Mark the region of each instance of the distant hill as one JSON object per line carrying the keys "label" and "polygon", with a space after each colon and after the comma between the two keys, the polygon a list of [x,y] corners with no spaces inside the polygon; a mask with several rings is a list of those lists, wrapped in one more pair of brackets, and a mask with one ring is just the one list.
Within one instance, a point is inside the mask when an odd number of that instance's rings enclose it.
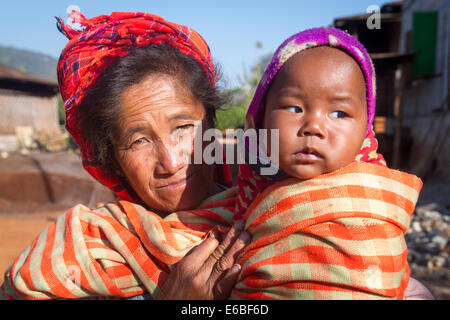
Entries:
{"label": "distant hill", "polygon": [[0,63],[19,70],[50,80],[57,80],[56,72],[57,60],[53,57],[44,54],[31,51],[27,50],[19,49],[12,47],[0,46]]}

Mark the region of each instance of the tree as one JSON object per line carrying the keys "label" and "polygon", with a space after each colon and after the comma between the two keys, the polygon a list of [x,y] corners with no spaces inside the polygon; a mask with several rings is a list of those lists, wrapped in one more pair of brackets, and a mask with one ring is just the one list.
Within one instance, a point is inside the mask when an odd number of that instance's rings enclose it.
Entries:
{"label": "tree", "polygon": [[[244,69],[243,75],[238,77],[241,87],[231,89],[224,93],[229,97],[230,103],[216,111],[216,128],[223,130],[229,128],[243,128],[246,112],[254,95],[257,86],[265,69],[269,63],[272,57],[272,52],[258,57],[254,65],[250,67],[249,71]],[[262,43],[258,41],[256,44],[256,49],[260,50],[263,46]]]}
{"label": "tree", "polygon": [[[268,53],[259,57],[254,65],[250,67],[250,71],[248,72],[244,69],[243,75],[239,77],[239,81],[241,84],[241,88],[243,95],[243,97],[239,105],[247,110],[256,90],[256,88],[260,80],[265,69],[268,65],[273,55],[272,53]],[[256,49],[261,49],[263,45],[259,42],[256,42]]]}

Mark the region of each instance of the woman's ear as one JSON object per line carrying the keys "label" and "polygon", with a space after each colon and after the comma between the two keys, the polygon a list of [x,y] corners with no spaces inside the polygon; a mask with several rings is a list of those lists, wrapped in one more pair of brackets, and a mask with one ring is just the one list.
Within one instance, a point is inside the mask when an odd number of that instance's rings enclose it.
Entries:
{"label": "woman's ear", "polygon": [[121,172],[123,171],[117,170],[115,171],[115,175],[122,178],[123,176],[124,178],[124,174]]}

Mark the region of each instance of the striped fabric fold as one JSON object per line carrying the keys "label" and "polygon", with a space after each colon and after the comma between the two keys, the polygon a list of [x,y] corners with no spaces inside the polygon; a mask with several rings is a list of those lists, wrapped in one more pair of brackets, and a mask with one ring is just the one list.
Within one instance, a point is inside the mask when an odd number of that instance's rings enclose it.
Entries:
{"label": "striped fabric fold", "polygon": [[[272,184],[259,193],[239,191],[237,203],[249,205],[242,217],[246,222],[246,230],[252,234],[252,243],[245,248],[239,260],[242,270],[239,281],[232,293],[231,299],[404,299],[403,294],[409,280],[409,268],[407,262],[407,249],[404,237],[422,185],[421,180],[415,176],[380,165],[354,161],[349,165],[332,173],[322,175],[303,182],[291,177]],[[256,180],[261,179],[248,165],[240,165],[240,188],[245,180],[249,190],[256,188]]]}
{"label": "striped fabric fold", "polygon": [[110,203],[99,209],[93,210],[78,204],[60,217],[37,237],[7,269],[2,287],[8,299],[24,299],[43,300],[63,298],[68,299],[76,299],[92,297],[130,297],[149,292],[152,297],[156,296],[167,277],[172,265],[179,261],[186,253],[206,238],[212,229],[217,228],[227,230],[231,224],[235,205],[235,188],[215,195],[205,200],[201,206],[195,210],[173,213],[163,219],[156,214],[136,204],[123,200]]}

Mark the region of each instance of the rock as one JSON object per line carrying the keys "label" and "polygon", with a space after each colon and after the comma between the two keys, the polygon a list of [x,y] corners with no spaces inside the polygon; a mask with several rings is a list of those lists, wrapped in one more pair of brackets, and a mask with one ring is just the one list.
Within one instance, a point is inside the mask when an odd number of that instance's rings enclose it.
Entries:
{"label": "rock", "polygon": [[[438,254],[440,252],[439,248],[437,244],[432,242],[427,242],[429,243],[420,243],[418,246],[419,249],[421,249],[421,251],[425,251],[427,254],[432,255]],[[426,259],[428,260],[432,257],[425,255]]]}
{"label": "rock", "polygon": [[424,217],[435,221],[439,221],[443,219],[441,214],[437,211],[427,211],[424,213]]}
{"label": "rock", "polygon": [[433,221],[431,220],[424,220],[421,225],[424,231],[428,233],[431,232],[431,231],[433,227]]}
{"label": "rock", "polygon": [[414,221],[412,224],[411,229],[409,229],[415,232],[422,232],[422,228],[420,223],[418,221]]}
{"label": "rock", "polygon": [[429,273],[427,267],[422,266],[416,263],[412,263],[410,266],[412,273],[413,273],[417,276],[423,276]]}
{"label": "rock", "polygon": [[433,273],[429,273],[426,275],[426,279],[433,280],[439,280],[443,278],[444,276],[445,275],[439,272],[431,272]]}
{"label": "rock", "polygon": [[409,234],[407,234],[406,238],[409,239],[413,240],[422,238],[426,237],[426,233],[422,231],[418,232],[413,232]]}
{"label": "rock", "polygon": [[435,210],[438,206],[438,204],[433,202],[429,204],[416,207],[416,210],[415,210],[418,215],[423,215],[426,213],[424,212]]}
{"label": "rock", "polygon": [[416,251],[412,249],[408,249],[408,261],[411,262],[419,262],[417,261],[420,257],[420,254]]}
{"label": "rock", "polygon": [[439,253],[439,256],[444,258],[445,260],[445,262],[444,266],[445,268],[449,268],[450,266],[450,257],[448,252],[443,252]]}
{"label": "rock", "polygon": [[434,256],[433,258],[428,261],[428,266],[429,270],[431,265],[431,269],[439,269],[444,267],[446,261],[445,257],[439,256]]}
{"label": "rock", "polygon": [[440,234],[441,234],[441,229],[437,227],[433,227],[432,229],[427,236],[430,238],[432,238]]}
{"label": "rock", "polygon": [[447,246],[448,238],[446,238],[440,235],[436,235],[430,240],[437,245],[440,250],[444,250]]}
{"label": "rock", "polygon": [[443,225],[442,232],[448,239],[450,236],[450,226],[446,225],[444,227]]}

